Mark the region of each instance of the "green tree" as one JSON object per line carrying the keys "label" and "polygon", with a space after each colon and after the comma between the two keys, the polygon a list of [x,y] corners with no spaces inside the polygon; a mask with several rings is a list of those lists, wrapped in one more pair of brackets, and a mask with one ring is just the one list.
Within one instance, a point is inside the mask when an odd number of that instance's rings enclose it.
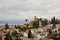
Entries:
{"label": "green tree", "polygon": [[39,22],[38,21],[34,21],[33,24],[33,25],[34,28],[38,28],[39,26]]}
{"label": "green tree", "polygon": [[53,26],[55,26],[55,16],[54,18],[53,16],[52,21]]}
{"label": "green tree", "polygon": [[48,21],[49,20],[45,19],[41,21],[41,25],[44,26],[48,25]]}
{"label": "green tree", "polygon": [[41,22],[38,22],[42,24],[38,24],[42,27],[43,27],[47,25],[48,25],[48,21],[49,20],[45,19],[40,18],[39,21]]}
{"label": "green tree", "polygon": [[32,38],[32,34],[30,29],[28,32],[28,38]]}
{"label": "green tree", "polygon": [[10,32],[9,31],[6,35],[5,40],[13,40],[11,34],[10,36]]}
{"label": "green tree", "polygon": [[2,35],[0,35],[0,40],[2,40]]}
{"label": "green tree", "polygon": [[5,27],[6,30],[9,29],[8,22],[7,24],[6,22]]}
{"label": "green tree", "polygon": [[16,30],[17,28],[17,26],[15,25]]}
{"label": "green tree", "polygon": [[54,33],[52,37],[49,38],[56,40],[60,40],[60,32],[59,34],[55,33],[55,35]]}
{"label": "green tree", "polygon": [[35,28],[39,28],[39,19],[36,20],[38,21],[33,21],[33,27]]}
{"label": "green tree", "polygon": [[20,28],[20,25],[15,25],[15,28],[18,29]]}
{"label": "green tree", "polygon": [[16,40],[20,40],[18,39],[18,35],[17,31],[14,31],[12,34],[12,35],[15,39]]}
{"label": "green tree", "polygon": [[59,24],[59,20],[57,18],[55,21],[55,24]]}
{"label": "green tree", "polygon": [[57,27],[56,26],[56,21],[55,16],[51,19],[51,22],[53,25],[52,29],[53,28]]}

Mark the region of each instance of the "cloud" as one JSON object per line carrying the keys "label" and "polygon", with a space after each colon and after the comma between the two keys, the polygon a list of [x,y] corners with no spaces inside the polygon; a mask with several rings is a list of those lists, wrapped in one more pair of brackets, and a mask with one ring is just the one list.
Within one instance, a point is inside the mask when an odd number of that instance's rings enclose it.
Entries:
{"label": "cloud", "polygon": [[60,16],[60,0],[0,0],[0,19],[20,19],[31,18],[36,15],[36,16],[41,17],[48,18],[54,16]]}

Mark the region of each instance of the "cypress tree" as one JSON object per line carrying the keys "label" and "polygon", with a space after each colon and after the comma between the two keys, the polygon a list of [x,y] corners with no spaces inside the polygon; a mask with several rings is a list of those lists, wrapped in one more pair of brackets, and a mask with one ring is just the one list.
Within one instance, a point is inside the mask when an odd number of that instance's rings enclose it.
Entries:
{"label": "cypress tree", "polygon": [[55,16],[51,19],[51,21],[53,25],[52,29],[53,27],[53,30],[56,26],[56,23]]}
{"label": "cypress tree", "polygon": [[5,27],[6,30],[9,29],[8,22],[7,24],[6,22]]}
{"label": "cypress tree", "polygon": [[29,30],[28,33],[28,38],[31,38],[32,36],[31,30]]}

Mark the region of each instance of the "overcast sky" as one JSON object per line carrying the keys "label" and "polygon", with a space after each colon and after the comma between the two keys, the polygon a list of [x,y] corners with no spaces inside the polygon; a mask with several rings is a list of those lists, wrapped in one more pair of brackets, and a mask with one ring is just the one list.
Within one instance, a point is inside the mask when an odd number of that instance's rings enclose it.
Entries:
{"label": "overcast sky", "polygon": [[60,0],[0,0],[0,19],[20,19],[33,18],[33,16],[43,17],[46,18],[50,18],[54,16],[55,16],[59,17],[60,15]]}

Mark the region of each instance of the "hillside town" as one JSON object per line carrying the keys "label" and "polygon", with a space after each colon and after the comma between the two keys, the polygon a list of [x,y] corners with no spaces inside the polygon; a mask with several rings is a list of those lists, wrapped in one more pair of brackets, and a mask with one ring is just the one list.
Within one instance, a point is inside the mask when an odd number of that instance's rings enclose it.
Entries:
{"label": "hillside town", "polygon": [[25,24],[19,25],[10,25],[7,23],[4,25],[0,25],[0,40],[60,40],[60,19],[56,19],[55,16],[50,19],[52,20],[48,20],[43,18],[37,18],[37,16],[34,16],[34,19],[28,23],[28,19],[24,20],[27,22]]}

